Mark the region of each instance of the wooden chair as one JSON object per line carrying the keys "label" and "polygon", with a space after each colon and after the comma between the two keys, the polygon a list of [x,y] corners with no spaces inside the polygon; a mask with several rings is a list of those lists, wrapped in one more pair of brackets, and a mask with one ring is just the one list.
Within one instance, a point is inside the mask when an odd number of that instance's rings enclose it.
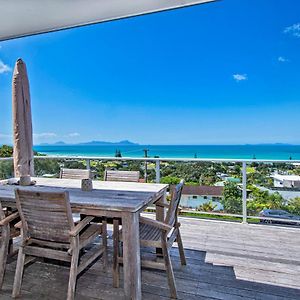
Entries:
{"label": "wooden chair", "polygon": [[[109,170],[105,170],[104,177],[104,181],[108,181],[127,182],[139,182],[140,172],[138,171],[121,171]],[[117,222],[120,223],[121,221],[120,217],[115,219],[119,221]],[[112,219],[109,219],[109,223],[112,224]],[[118,224],[116,222],[115,227],[117,227],[118,229]]]}
{"label": "wooden chair", "polygon": [[[21,245],[19,249],[12,296],[16,297],[20,294],[25,257],[27,255],[37,257],[47,258],[62,261],[70,262],[70,270],[67,299],[70,300],[74,298],[77,276],[88,266],[96,260],[99,256],[103,255],[105,260],[104,263],[106,267],[106,227],[100,224],[91,223],[94,218],[89,216],[86,217],[75,226],[73,221],[68,192],[48,192],[38,188],[34,191],[16,189],[16,203],[21,219],[20,224],[16,224],[21,228]],[[96,239],[101,233],[104,246],[102,246],[94,253],[90,255],[88,252],[81,257],[79,262],[79,254],[80,250]]]}
{"label": "wooden chair", "polygon": [[[105,170],[104,177],[104,181],[108,181],[127,182],[139,182],[140,172],[138,171],[127,171],[109,170]],[[105,219],[108,224],[113,224],[113,234],[119,231],[119,227],[121,223],[121,218],[107,218]],[[113,240],[115,244],[116,240],[113,235]]]}
{"label": "wooden chair", "polygon": [[92,178],[92,174],[90,170],[86,169],[75,169],[61,168],[60,173],[60,174],[59,178],[64,179],[87,179]]}
{"label": "wooden chair", "polygon": [[138,171],[123,171],[109,170],[105,170],[104,177],[104,181],[111,181],[130,182],[139,182],[140,172]]}
{"label": "wooden chair", "polygon": [[[183,245],[179,228],[180,224],[177,217],[179,204],[184,183],[183,179],[176,187],[173,193],[172,198],[169,204],[159,204],[168,209],[164,222],[159,221],[143,217],[140,217],[140,242],[142,247],[152,247],[161,249],[163,256],[163,262],[146,260],[141,261],[142,266],[149,268],[153,268],[162,270],[166,270],[167,274],[170,291],[172,298],[177,298],[177,294],[175,281],[170,254],[170,249],[175,241],[177,242],[180,256],[181,264],[186,266],[186,262]],[[122,243],[122,230],[115,234],[115,239],[117,240],[116,247],[114,247],[113,268],[113,279],[115,287],[119,287],[119,266],[122,261],[122,257],[120,256],[118,244],[120,240]]]}
{"label": "wooden chair", "polygon": [[2,208],[1,201],[0,204],[0,290],[2,287],[5,273],[7,257],[9,253],[9,246],[11,239],[15,236],[14,231],[15,230],[11,230],[10,226],[12,222],[17,220],[19,216],[18,212],[15,212],[10,214],[6,216],[4,211]]}
{"label": "wooden chair", "polygon": [[[62,179],[79,179],[79,180],[83,179],[87,179],[91,178],[91,180],[93,176],[91,171],[87,169],[77,169],[61,168],[60,170],[60,174],[59,178]],[[77,213],[73,214],[73,219],[76,220],[76,221],[85,217],[84,215],[76,214]]]}

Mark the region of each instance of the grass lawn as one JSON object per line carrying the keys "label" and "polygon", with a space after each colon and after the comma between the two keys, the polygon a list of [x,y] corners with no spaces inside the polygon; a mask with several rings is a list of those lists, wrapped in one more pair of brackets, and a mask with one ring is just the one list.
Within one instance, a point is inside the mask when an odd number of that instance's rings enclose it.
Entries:
{"label": "grass lawn", "polygon": [[[222,220],[227,221],[242,222],[242,218],[240,217],[226,216],[210,214],[203,214],[200,212],[181,212],[180,215],[190,217],[202,219],[207,219]],[[246,220],[250,223],[259,223],[259,220],[257,219],[249,218]]]}
{"label": "grass lawn", "polygon": [[[209,214],[205,214],[198,211],[192,211],[190,212],[180,212],[180,216],[196,218],[200,219],[204,219],[221,220],[227,221],[242,222],[242,217],[227,216],[221,215]],[[247,221],[247,222],[252,223],[259,223],[259,219],[248,218]],[[148,208],[146,211],[151,213],[155,213],[155,209]]]}

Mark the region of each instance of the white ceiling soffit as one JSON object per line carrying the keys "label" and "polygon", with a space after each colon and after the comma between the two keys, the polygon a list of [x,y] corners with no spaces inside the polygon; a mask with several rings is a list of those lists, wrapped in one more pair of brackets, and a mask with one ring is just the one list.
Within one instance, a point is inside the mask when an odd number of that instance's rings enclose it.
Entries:
{"label": "white ceiling soffit", "polygon": [[117,19],[182,7],[216,1],[214,0],[151,0],[0,0],[0,41],[25,36],[53,31]]}

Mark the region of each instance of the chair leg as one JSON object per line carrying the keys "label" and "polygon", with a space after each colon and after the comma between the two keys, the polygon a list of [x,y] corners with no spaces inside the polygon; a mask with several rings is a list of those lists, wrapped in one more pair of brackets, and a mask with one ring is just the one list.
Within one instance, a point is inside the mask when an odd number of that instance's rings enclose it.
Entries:
{"label": "chair leg", "polygon": [[186,265],[186,260],[184,250],[183,244],[181,236],[179,229],[178,228],[178,232],[176,240],[177,240],[178,248],[180,256],[181,264],[182,265]]}
{"label": "chair leg", "polygon": [[104,272],[108,271],[107,270],[108,263],[107,250],[107,222],[108,221],[104,220],[102,222],[102,242],[104,249],[103,258],[103,262]]}
{"label": "chair leg", "polygon": [[119,266],[119,254],[120,256],[119,249],[119,220],[115,219],[113,221],[113,287],[118,288],[119,286],[120,269]]}
{"label": "chair leg", "polygon": [[163,240],[162,246],[162,250],[165,263],[166,270],[168,279],[168,282],[170,290],[171,298],[176,299],[177,299],[177,293],[175,279],[172,264],[169,251],[167,247],[167,243],[164,241]]}
{"label": "chair leg", "polygon": [[13,289],[12,296],[14,298],[19,296],[20,294],[21,287],[22,283],[23,272],[24,268],[25,258],[24,247],[22,246],[20,246],[18,254],[17,264],[15,274]]}
{"label": "chair leg", "polygon": [[2,240],[0,248],[0,289],[2,288],[4,277],[6,266],[7,257],[8,253],[9,239],[10,231],[8,226],[3,226],[2,231]]}
{"label": "chair leg", "polygon": [[74,300],[75,294],[76,283],[77,277],[78,264],[79,258],[79,240],[77,236],[73,241],[73,247],[71,263],[68,288],[67,300]]}
{"label": "chair leg", "polygon": [[13,255],[14,254],[13,239],[14,238],[10,238],[9,240],[8,247],[8,253],[9,255]]}

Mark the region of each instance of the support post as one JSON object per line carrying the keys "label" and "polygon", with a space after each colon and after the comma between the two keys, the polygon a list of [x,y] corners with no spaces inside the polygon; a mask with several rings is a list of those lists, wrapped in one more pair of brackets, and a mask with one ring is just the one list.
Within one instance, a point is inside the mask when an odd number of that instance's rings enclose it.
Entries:
{"label": "support post", "polygon": [[90,163],[90,159],[86,159],[86,169],[89,170],[91,169]]}
{"label": "support post", "polygon": [[158,160],[156,160],[156,183],[160,183],[160,161]]}
{"label": "support post", "polygon": [[247,165],[246,162],[243,162],[242,165],[242,196],[243,214],[243,223],[246,224],[247,224],[247,176],[246,169]]}
{"label": "support post", "polygon": [[[147,160],[145,160],[145,172],[144,177],[146,184],[147,182],[148,177],[147,172]],[[149,150],[147,149],[142,150],[144,151],[144,157],[147,158],[148,156],[148,154]]]}

